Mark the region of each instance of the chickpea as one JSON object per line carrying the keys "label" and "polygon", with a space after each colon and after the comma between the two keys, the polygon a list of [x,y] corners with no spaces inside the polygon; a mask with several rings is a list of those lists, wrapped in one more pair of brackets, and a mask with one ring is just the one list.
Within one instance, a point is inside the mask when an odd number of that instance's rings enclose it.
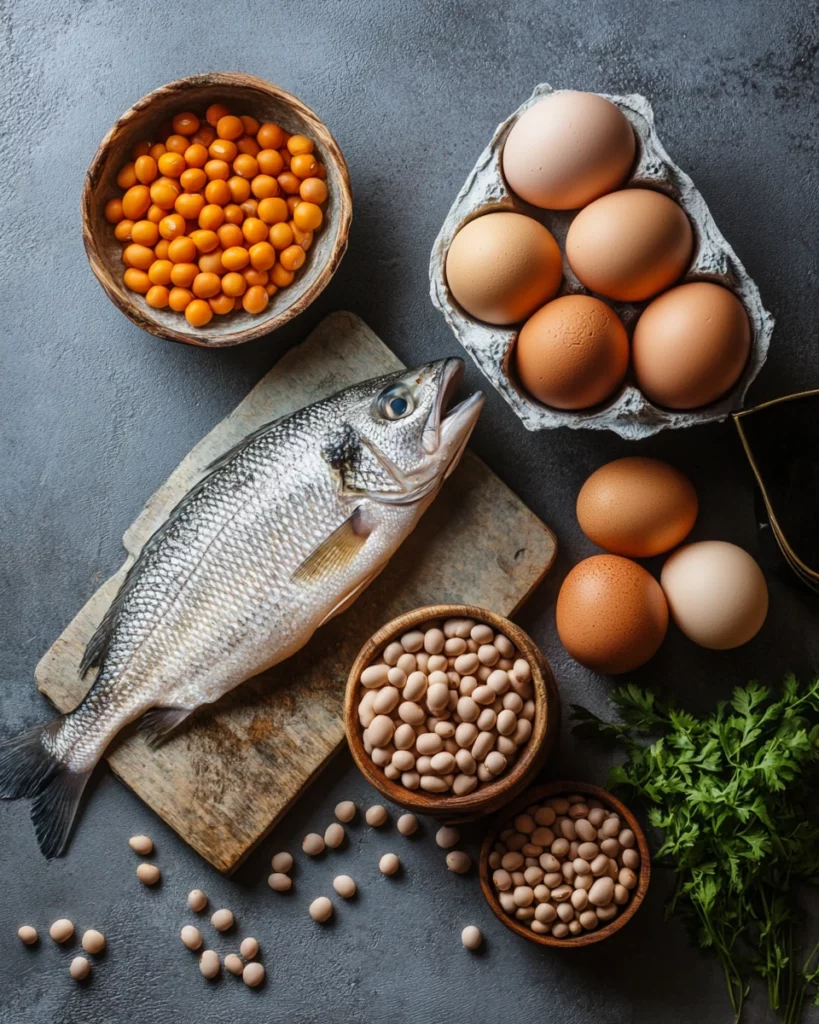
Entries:
{"label": "chickpea", "polygon": [[195,296],[199,298],[210,298],[218,294],[221,290],[221,282],[219,276],[214,273],[200,272],[194,279],[192,287]]}
{"label": "chickpea", "polygon": [[290,170],[299,178],[304,179],[315,176],[318,166],[317,162],[312,154],[300,154],[292,157]]}
{"label": "chickpea", "polygon": [[285,134],[279,126],[271,122],[265,122],[260,127],[256,135],[257,140],[264,149],[279,149],[285,142]]}
{"label": "chickpea", "polygon": [[274,264],[276,260],[276,253],[272,245],[266,241],[261,241],[251,246],[249,253],[250,262],[255,269],[260,271],[269,270]]}
{"label": "chickpea", "polygon": [[280,154],[274,149],[262,149],[256,156],[259,172],[275,177],[284,170],[284,162]]}
{"label": "chickpea", "polygon": [[168,257],[172,263],[177,264],[191,263],[195,260],[197,251],[196,246],[192,239],[184,235],[180,235],[173,238],[169,245]]}
{"label": "chickpea", "polygon": [[314,144],[310,139],[303,135],[296,134],[291,136],[287,143],[287,148],[291,155],[295,156],[303,154],[312,154],[314,149]]}
{"label": "chickpea", "polygon": [[170,245],[170,240],[160,238],[154,247],[154,251],[157,261],[163,261],[168,259],[168,253]]}
{"label": "chickpea", "polygon": [[106,203],[104,214],[107,221],[112,224],[116,224],[123,220],[123,216],[122,200],[119,198],[113,198]]}
{"label": "chickpea", "polygon": [[222,290],[225,295],[234,298],[240,297],[244,294],[248,287],[247,283],[240,273],[234,272],[227,272],[222,279]]}
{"label": "chickpea", "polygon": [[[193,262],[181,262],[173,265],[171,272],[171,281],[173,285],[183,288],[190,288],[195,278],[200,272],[197,264]],[[191,240],[185,239],[189,242]]]}
{"label": "chickpea", "polygon": [[155,285],[162,285],[167,286],[171,284],[171,272],[174,265],[169,259],[156,259],[148,270],[148,275],[151,281]]}
{"label": "chickpea", "polygon": [[154,203],[151,203],[144,218],[154,223],[158,224],[167,213],[168,212]]}
{"label": "chickpea", "polygon": [[293,272],[287,270],[280,264],[276,264],[272,269],[270,273],[272,282],[279,288],[288,287],[293,281],[295,276]]}
{"label": "chickpea", "polygon": [[302,201],[299,195],[291,195],[287,197],[286,203],[290,214],[291,218],[296,208]]}
{"label": "chickpea", "polygon": [[294,271],[300,268],[303,264],[306,258],[305,251],[298,245],[290,245],[280,253],[279,259],[282,266],[285,270]]}
{"label": "chickpea", "polygon": [[259,271],[250,266],[248,266],[240,272],[248,287],[259,286],[264,286],[268,283],[269,277],[268,271]]}
{"label": "chickpea", "polygon": [[321,226],[323,219],[323,215],[319,206],[310,202],[302,201],[296,207],[293,213],[293,219],[297,226],[303,230],[308,231],[315,231]]}
{"label": "chickpea", "polygon": [[170,290],[169,297],[169,305],[171,309],[177,312],[183,312],[194,298],[192,292],[183,287],[175,287]]}
{"label": "chickpea", "polygon": [[287,223],[279,222],[274,224],[270,227],[268,235],[269,240],[275,249],[280,250],[285,249],[293,244],[293,234],[292,230]]}
{"label": "chickpea", "polygon": [[183,112],[175,116],[172,121],[173,129],[177,134],[185,136],[193,135],[198,129],[200,125],[199,118],[194,114],[190,112]]}
{"label": "chickpea", "polygon": [[229,108],[225,104],[219,103],[214,103],[207,108],[205,116],[209,125],[216,127],[220,119],[230,114]]}
{"label": "chickpea", "polygon": [[257,217],[259,202],[256,198],[252,196],[240,204],[240,208],[242,211],[245,218],[250,217]]}
{"label": "chickpea", "polygon": [[301,181],[296,175],[289,171],[285,171],[277,176],[276,180],[282,191],[289,195],[295,195],[299,192]]}
{"label": "chickpea", "polygon": [[173,213],[166,216],[159,222],[158,229],[160,236],[170,241],[184,235],[186,227],[185,217],[178,213]]}
{"label": "chickpea", "polygon": [[118,241],[131,241],[131,231],[135,222],[133,220],[123,219],[116,225],[114,234]]}
{"label": "chickpea", "polygon": [[142,220],[134,223],[131,233],[132,238],[134,242],[151,248],[156,245],[159,239],[159,233],[157,225],[147,220]]}
{"label": "chickpea", "polygon": [[169,179],[164,178],[156,180],[150,187],[149,202],[165,210],[169,210],[173,208],[176,199],[180,191],[178,185]]}
{"label": "chickpea", "polygon": [[218,138],[222,140],[237,140],[244,132],[244,126],[240,118],[229,114],[221,116],[215,126]]}
{"label": "chickpea", "polygon": [[159,157],[164,154],[167,150],[163,142],[158,142],[151,147],[147,155],[149,155],[156,161],[158,161]]}
{"label": "chickpea", "polygon": [[[243,234],[239,225],[228,221],[220,226],[217,230],[217,234],[220,246],[225,249],[242,245],[244,240]],[[226,222],[228,219],[228,208],[225,208],[225,212]]]}
{"label": "chickpea", "polygon": [[286,202],[282,198],[276,197],[271,197],[260,200],[258,207],[258,217],[266,223],[271,225],[286,221],[289,213]]}
{"label": "chickpea", "polygon": [[226,181],[230,175],[230,168],[228,163],[222,159],[209,159],[204,167],[205,172],[209,180],[216,180],[218,179]]}
{"label": "chickpea", "polygon": [[200,298],[195,298],[187,304],[185,310],[185,315],[188,322],[191,326],[198,327],[204,327],[209,323],[213,316],[213,312],[208,302]]}
{"label": "chickpea", "polygon": [[144,215],[151,203],[151,197],[149,189],[146,185],[136,184],[128,188],[122,199],[122,211],[124,216],[130,219],[137,220]]}
{"label": "chickpea", "polygon": [[255,217],[247,217],[242,224],[242,229],[243,235],[247,242],[252,245],[267,239],[269,230],[266,224],[261,220]]}
{"label": "chickpea", "polygon": [[221,206],[217,204],[206,204],[202,209],[199,215],[198,221],[201,228],[211,231],[214,231],[224,223],[224,212]]}
{"label": "chickpea", "polygon": [[224,206],[225,212],[225,218],[228,223],[239,226],[243,222],[245,215],[240,205],[233,203],[229,203]]}
{"label": "chickpea", "polygon": [[319,177],[307,177],[301,183],[299,189],[300,198],[307,202],[320,205],[326,201],[328,193],[326,184]]}
{"label": "chickpea", "polygon": [[229,271],[237,271],[242,269],[249,263],[250,259],[249,253],[247,249],[240,245],[228,247],[222,254],[222,264],[225,269]]}
{"label": "chickpea", "polygon": [[207,177],[205,173],[201,168],[195,167],[188,167],[181,175],[179,180],[182,187],[187,193],[194,193],[204,189],[207,184]]}
{"label": "chickpea", "polygon": [[132,243],[123,250],[122,257],[123,262],[129,267],[134,267],[141,270],[147,270],[154,260],[154,256],[152,250],[145,246],[136,243]]}
{"label": "chickpea", "polygon": [[153,285],[146,294],[146,302],[152,308],[156,309],[167,308],[169,300],[169,292],[168,288],[162,285]]}
{"label": "chickpea", "polygon": [[232,197],[229,185],[225,179],[215,179],[208,182],[205,188],[205,196],[207,203],[222,206],[230,203]]}
{"label": "chickpea", "polygon": [[134,161],[125,164],[119,172],[116,179],[117,185],[124,190],[128,190],[139,182],[136,176],[135,165]]}
{"label": "chickpea", "polygon": [[246,134],[239,138],[236,143],[239,154],[247,154],[251,156],[256,157],[261,148],[254,137]]}
{"label": "chickpea", "polygon": [[236,144],[229,140],[217,138],[211,144],[208,149],[209,154],[211,158],[221,160],[231,164],[236,158],[238,154],[238,150]]}
{"label": "chickpea", "polygon": [[172,178],[179,178],[186,168],[184,156],[177,152],[169,151],[164,154],[159,158],[158,165],[159,172],[164,176]]}
{"label": "chickpea", "polygon": [[192,194],[184,193],[177,197],[174,205],[174,209],[187,220],[196,220],[205,206],[205,197],[199,194]]}
{"label": "chickpea", "polygon": [[[251,193],[251,189],[250,182],[236,173],[233,177],[229,178],[227,183],[230,192],[230,196],[233,203],[240,204],[249,198]],[[236,169],[236,162],[234,162],[234,169]]]}
{"label": "chickpea", "polygon": [[209,154],[206,146],[199,142],[195,142],[188,147],[183,154],[186,164],[189,169],[202,169],[207,162]]}
{"label": "chickpea", "polygon": [[178,133],[173,133],[165,141],[166,150],[170,153],[180,156],[184,154],[190,144],[189,139],[183,135]]}
{"label": "chickpea", "polygon": [[198,264],[200,272],[213,273],[220,277],[224,274],[225,270],[221,260],[223,251],[218,248],[208,253],[203,255],[198,259]]}
{"label": "chickpea", "polygon": [[238,154],[233,162],[233,169],[236,175],[246,179],[253,179],[259,172],[259,166],[255,157],[249,154]]}
{"label": "chickpea", "polygon": [[251,190],[256,199],[261,199],[273,197],[278,194],[279,187],[275,178],[269,175],[263,174],[258,174],[251,180]]}
{"label": "chickpea", "polygon": [[210,306],[213,312],[218,315],[225,315],[233,310],[235,303],[233,298],[221,293],[213,297],[208,300]]}
{"label": "chickpea", "polygon": [[218,246],[218,237],[214,230],[209,229],[193,230],[189,236],[200,253],[206,253],[211,251]]}
{"label": "chickpea", "polygon": [[246,312],[253,314],[259,314],[266,308],[269,298],[263,286],[256,285],[251,287],[247,290],[242,298],[242,305]]}

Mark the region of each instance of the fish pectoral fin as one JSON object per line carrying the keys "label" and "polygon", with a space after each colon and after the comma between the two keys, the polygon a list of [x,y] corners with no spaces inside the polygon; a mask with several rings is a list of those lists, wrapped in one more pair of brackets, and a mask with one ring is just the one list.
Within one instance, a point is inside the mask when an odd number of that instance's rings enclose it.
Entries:
{"label": "fish pectoral fin", "polygon": [[330,579],[335,573],[349,564],[363,547],[371,531],[364,525],[362,512],[360,506],[337,528],[296,568],[291,577],[292,582],[318,582]]}
{"label": "fish pectoral fin", "polygon": [[169,736],[192,713],[190,708],[172,707],[156,707],[147,711],[139,720],[138,729],[146,735],[146,741],[149,747],[157,749]]}

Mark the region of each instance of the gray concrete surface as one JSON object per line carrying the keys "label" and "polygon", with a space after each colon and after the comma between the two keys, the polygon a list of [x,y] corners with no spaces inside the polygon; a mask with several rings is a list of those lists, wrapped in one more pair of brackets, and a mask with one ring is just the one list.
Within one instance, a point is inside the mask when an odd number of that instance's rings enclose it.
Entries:
{"label": "gray concrete surface", "polygon": [[[819,384],[817,278],[817,8],[813,2],[606,0],[450,2],[179,1],[12,0],[2,6],[0,173],[2,177],[2,337],[0,483],[2,498],[0,733],[8,735],[50,715],[33,686],[32,667],[82,603],[121,560],[120,537],[145,500],[195,442],[234,405],[283,351],[333,308],[356,310],[409,362],[455,352],[456,344],[427,298],[427,253],[449,204],[496,124],[542,80],[577,88],[642,92],[652,100],[665,146],[692,175],[778,320],[769,361],[749,396],[754,401]],[[277,897],[265,884],[269,854],[326,825],[337,799],[374,800],[345,753],[303,799],[254,858],[231,880],[212,872],[115,779],[102,770],[68,857],[46,864],[36,849],[25,803],[0,805],[0,1021],[4,1024],[166,1024],[171,1021],[360,1022],[529,1020],[723,1024],[731,1019],[717,965],[691,948],[680,925],[662,921],[670,880],[659,870],[645,907],[617,939],[578,953],[545,952],[510,935],[483,905],[475,876],[448,876],[428,825],[413,841],[355,824],[347,848],[312,863],[300,856],[294,895]],[[235,350],[208,352],[162,342],[137,330],[108,302],[86,265],[80,238],[79,196],[86,167],[109,124],[138,97],[163,82],[198,71],[230,69],[257,73],[300,95],[331,125],[350,163],[356,206],[349,254],[321,301],[279,334]],[[573,519],[574,496],[589,471],[609,458],[635,451],[662,454],[691,473],[703,506],[695,536],[727,538],[756,549],[751,486],[730,426],[699,429],[632,447],[610,435],[562,432],[528,435],[493,392],[476,435],[475,447],[560,536],[561,561],[520,617],[550,657],[565,698],[605,711],[610,683],[568,661],[554,636],[553,597],[570,564],[592,551]],[[808,674],[818,661],[817,601],[770,570],[771,616],[757,640],[733,654],[709,654],[672,633],[660,654],[633,678],[702,706],[754,676],[774,683],[788,669]],[[206,983],[177,937],[187,914],[183,895],[195,885],[236,913],[239,934],[259,937],[269,978],[263,990],[251,991],[232,978]],[[85,987],[69,981],[70,951],[46,941],[24,950],[13,933],[26,920],[42,929],[62,915],[107,933],[110,949]],[[340,870],[357,878],[361,896],[324,929],[307,919],[306,905]],[[607,762],[565,731],[551,774],[603,781]],[[136,883],[128,835],[145,831],[154,837],[165,883],[151,892]],[[488,943],[482,956],[461,950],[458,933],[467,922],[482,926]],[[392,881],[377,875],[377,856],[392,848],[402,855],[405,871]],[[773,1019],[755,990],[745,1020],[754,1024]],[[467,848],[476,853],[481,829],[467,831]],[[214,946],[227,953],[237,942],[225,937]],[[480,385],[480,374],[470,364],[467,383]]]}

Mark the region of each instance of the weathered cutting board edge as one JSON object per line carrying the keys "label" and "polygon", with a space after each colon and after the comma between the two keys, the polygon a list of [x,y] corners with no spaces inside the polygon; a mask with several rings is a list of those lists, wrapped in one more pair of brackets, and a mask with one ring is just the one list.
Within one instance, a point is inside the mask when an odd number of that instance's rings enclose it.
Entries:
{"label": "weathered cutting board edge", "polygon": [[[84,646],[114,595],[129,565],[149,536],[216,456],[272,416],[272,407],[280,416],[356,379],[397,368],[402,365],[378,337],[354,314],[338,312],[322,321],[305,342],[291,350],[263,377],[239,405],[197,444],[149,500],[124,537],[127,557],[123,566],[90,599],[38,664],[35,675],[39,689],[64,711],[77,704],[92,681],[82,683],[75,672]],[[162,774],[173,777],[179,747],[173,752],[177,739],[165,745],[155,764],[138,735],[115,746],[107,758],[116,774],[207,860],[223,872],[231,872],[269,832],[344,745],[343,733],[333,720],[318,762],[309,770],[305,769],[291,792],[262,823],[252,816],[251,826],[243,829],[240,821],[218,817],[221,803],[198,816],[217,818],[204,840],[188,822],[188,835],[171,806],[176,796],[166,788],[163,801],[162,783],[156,781]],[[508,595],[501,602],[481,601],[508,615],[521,605],[550,569],[556,554],[555,535],[475,456],[469,452],[454,476],[467,484],[481,478],[502,504],[492,509],[513,515],[515,523],[535,541],[541,561],[525,569],[528,585],[524,592],[513,579],[520,580],[520,574],[499,563],[502,573],[494,592]],[[247,754],[246,736],[229,731],[236,718],[231,707],[213,718],[227,727],[229,741],[234,735],[243,755]],[[287,755],[271,770],[269,762],[253,761],[261,786],[266,776],[289,764]],[[317,717],[327,710],[327,692],[316,693]],[[296,704],[301,695],[298,678],[280,700],[286,703],[291,690]],[[428,594],[428,600],[407,598],[406,608],[438,599],[438,594]],[[261,695],[258,706],[262,717],[272,709]],[[436,520],[435,511],[429,511],[417,533],[424,533],[424,523]],[[222,854],[213,850],[217,833],[225,845]],[[445,523],[448,527],[459,513],[450,508]],[[248,689],[253,698],[259,695],[252,682],[238,689]],[[197,751],[197,734],[191,739],[191,760]],[[395,608],[373,623],[373,628],[396,612]],[[366,356],[367,374],[361,371],[361,349]],[[133,778],[140,767],[149,775],[147,779]],[[341,672],[326,674],[335,679],[341,687]],[[185,761],[185,768],[190,775],[194,769]],[[444,499],[439,498],[433,509],[440,508]],[[299,387],[292,389],[294,375]],[[289,390],[287,384],[287,372],[291,374]],[[438,543],[434,532],[430,544]],[[345,378],[345,360],[350,364]],[[239,729],[248,723],[238,722]]]}

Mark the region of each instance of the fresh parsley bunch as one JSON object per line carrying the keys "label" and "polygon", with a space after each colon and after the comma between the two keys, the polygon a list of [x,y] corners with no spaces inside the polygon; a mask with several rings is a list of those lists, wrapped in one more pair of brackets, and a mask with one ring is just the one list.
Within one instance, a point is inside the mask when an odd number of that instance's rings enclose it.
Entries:
{"label": "fresh parsley bunch", "polygon": [[677,887],[667,911],[685,916],[702,948],[715,952],[723,969],[734,1013],[739,1020],[752,971],[766,979],[770,1007],[779,1010],[786,1024],[799,1022],[806,995],[819,1005],[819,942],[809,951],[798,946],[797,935],[804,918],[799,906],[797,886],[819,882],[819,825],[808,809],[815,801],[819,748],[819,679],[802,686],[791,674],[777,690],[752,682],[735,690],[732,700],[720,702],[710,715],[694,715],[659,701],[654,694],[632,685],[616,689],[611,697],[622,722],[606,723],[579,705],[572,708],[576,732],[624,746],[628,760],[611,771],[608,785],[626,790],[646,805],[650,823],[663,833],[654,860],[669,862],[677,872]]}

